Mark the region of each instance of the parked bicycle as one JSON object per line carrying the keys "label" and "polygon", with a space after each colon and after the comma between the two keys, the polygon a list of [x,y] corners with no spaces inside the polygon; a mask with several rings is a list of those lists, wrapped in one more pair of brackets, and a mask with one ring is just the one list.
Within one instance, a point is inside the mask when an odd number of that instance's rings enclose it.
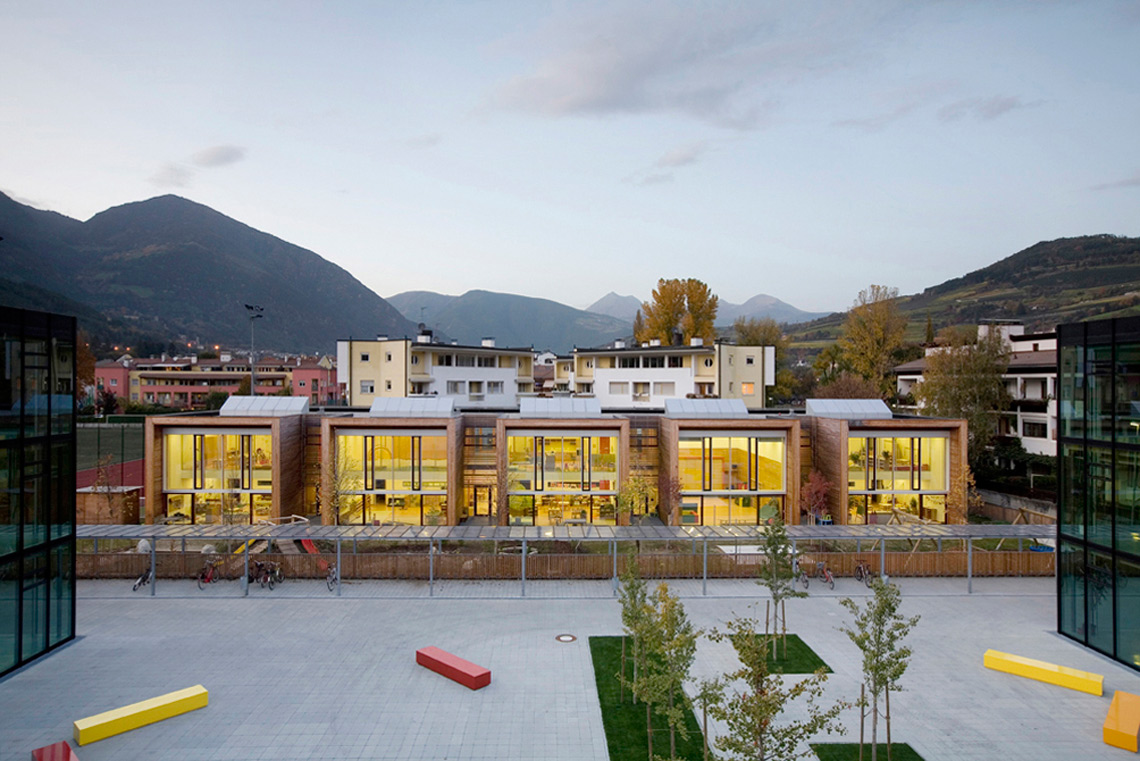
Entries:
{"label": "parked bicycle", "polygon": [[148,567],[138,578],[134,583],[132,590],[136,591],[141,587],[149,583],[152,579],[152,573],[150,568]]}
{"label": "parked bicycle", "polygon": [[219,558],[214,560],[207,560],[202,570],[197,577],[197,582],[199,589],[204,589],[206,584],[213,583],[219,580],[221,575],[220,570],[223,560]]}
{"label": "parked bicycle", "polygon": [[798,558],[793,558],[793,577],[794,581],[798,581],[803,584],[805,590],[808,589],[810,581],[806,572],[799,562]]}
{"label": "parked bicycle", "polygon": [[281,584],[285,579],[285,577],[280,563],[276,562],[270,562],[268,565],[271,578],[274,584]]}
{"label": "parked bicycle", "polygon": [[250,568],[247,579],[249,584],[257,583],[264,589],[267,585],[271,591],[275,584],[275,579],[272,571],[270,567],[273,564],[260,561],[255,561]]}
{"label": "parked bicycle", "polygon": [[329,564],[326,575],[326,584],[330,592],[336,588],[339,578],[339,571],[336,564]]}
{"label": "parked bicycle", "polygon": [[864,582],[867,587],[871,587],[876,574],[869,564],[865,562],[861,562],[856,566],[854,576],[856,580]]}
{"label": "parked bicycle", "polygon": [[830,589],[834,589],[834,578],[832,574],[824,561],[818,561],[816,564],[816,577],[820,579],[822,583],[828,584]]}

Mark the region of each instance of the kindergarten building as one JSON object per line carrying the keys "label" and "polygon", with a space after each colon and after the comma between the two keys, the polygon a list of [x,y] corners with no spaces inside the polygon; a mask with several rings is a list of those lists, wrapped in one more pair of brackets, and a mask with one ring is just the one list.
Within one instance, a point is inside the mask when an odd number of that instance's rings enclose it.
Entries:
{"label": "kindergarten building", "polygon": [[369,407],[312,409],[302,397],[232,397],[218,413],[148,417],[146,435],[146,522],[253,523],[302,515],[329,525],[457,525],[467,522],[495,525],[619,525],[653,516],[664,525],[759,525],[778,515],[793,525],[810,519],[800,505],[800,487],[812,469],[822,472],[831,484],[825,511],[811,518],[842,525],[906,521],[941,523],[964,520],[965,422],[893,415],[881,401],[810,403],[808,413],[749,410],[742,399],[666,399],[662,411],[606,411],[596,399],[578,397],[522,398],[514,409],[460,409],[452,396],[375,397]]}

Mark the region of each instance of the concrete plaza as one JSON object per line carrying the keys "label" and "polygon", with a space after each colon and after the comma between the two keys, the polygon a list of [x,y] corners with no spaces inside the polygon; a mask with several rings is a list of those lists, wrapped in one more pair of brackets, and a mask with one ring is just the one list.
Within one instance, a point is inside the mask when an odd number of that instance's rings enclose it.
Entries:
{"label": "concrete plaza", "polygon": [[[192,582],[160,582],[159,596],[131,592],[129,581],[80,581],[77,642],[0,681],[0,759],[26,759],[33,748],[71,737],[72,720],[198,683],[211,691],[208,708],[76,749],[82,761],[174,759],[600,759],[608,757],[586,638],[620,632],[620,614],[608,582],[530,582],[523,600],[517,582],[439,582],[429,598],[426,582],[355,582],[334,598],[320,582],[289,582],[271,593],[256,588],[242,598],[238,582],[223,582],[200,592]],[[1117,759],[1129,757],[1101,742],[1101,727],[1114,689],[1140,693],[1140,675],[1056,635],[1053,579],[976,579],[970,596],[962,579],[900,579],[904,613],[923,616],[909,640],[916,653],[902,693],[892,696],[893,738],[911,745],[927,759]],[[868,594],[851,579],[839,579],[834,592],[813,587],[811,597],[788,603],[789,630],[799,634],[833,669],[828,698],[855,699],[860,689],[860,655],[837,627],[850,618],[837,599]],[[982,653],[990,647],[1105,674],[1105,697],[1095,697],[983,669]],[[760,588],[747,581],[711,581],[705,597],[699,580],[673,583],[695,625],[709,628],[761,601]],[[492,685],[475,693],[414,664],[414,650],[427,644],[441,647],[493,670]],[[725,672],[736,663],[729,647],[701,640],[694,672],[697,679]],[[857,712],[843,716],[850,733],[844,740],[858,739]],[[554,638],[565,632],[579,637],[566,645]]]}

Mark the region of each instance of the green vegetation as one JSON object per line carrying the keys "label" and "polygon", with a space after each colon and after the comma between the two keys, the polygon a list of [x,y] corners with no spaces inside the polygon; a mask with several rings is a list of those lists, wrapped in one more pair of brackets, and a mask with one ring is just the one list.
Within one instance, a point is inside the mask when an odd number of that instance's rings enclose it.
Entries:
{"label": "green vegetation", "polygon": [[822,669],[824,673],[831,673],[831,669],[798,635],[790,634],[786,636],[786,649],[781,645],[778,655],[775,649],[768,651],[768,664],[772,672],[781,672],[785,674],[807,674]]}
{"label": "green vegetation", "polygon": [[[589,637],[589,641],[610,761],[644,761],[647,757],[647,737],[644,704],[634,705],[627,696],[624,704],[621,699],[621,683],[617,677],[621,670],[622,637],[613,636]],[[676,701],[683,706],[683,715],[687,738],[676,735],[676,758],[697,761],[702,760],[702,736],[695,717],[684,701]],[[655,730],[655,747],[660,748],[667,747],[669,728],[663,725]],[[633,658],[626,658],[626,679],[633,680]]]}
{"label": "green vegetation", "polygon": [[[821,761],[860,761],[860,747],[858,743],[817,743],[810,746]],[[903,743],[891,743],[891,761],[923,761],[923,757],[907,744]],[[879,744],[877,750],[879,758],[886,758],[887,750],[887,744]],[[870,747],[864,747],[863,754],[863,759],[870,758]]]}

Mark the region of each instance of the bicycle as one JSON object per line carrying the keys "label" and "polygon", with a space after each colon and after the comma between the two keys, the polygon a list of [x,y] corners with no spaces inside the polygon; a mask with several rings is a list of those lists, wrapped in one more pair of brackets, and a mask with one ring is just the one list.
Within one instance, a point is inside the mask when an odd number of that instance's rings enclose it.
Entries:
{"label": "bicycle", "polygon": [[858,581],[864,582],[867,587],[870,588],[876,575],[869,564],[865,562],[860,562],[855,569],[854,578]]}
{"label": "bicycle", "polygon": [[255,561],[254,566],[250,569],[247,580],[249,584],[257,583],[264,589],[267,585],[271,591],[275,583],[273,575],[269,564],[261,561]]}
{"label": "bicycle", "polygon": [[806,572],[800,564],[798,559],[793,559],[793,581],[798,581],[803,584],[805,590],[808,589],[810,581]]}
{"label": "bicycle", "polygon": [[269,563],[270,574],[273,582],[280,585],[285,579],[281,564],[277,562],[273,562]]}
{"label": "bicycle", "polygon": [[336,564],[329,564],[326,575],[326,583],[327,587],[330,592],[336,588],[339,578],[338,568]]}
{"label": "bicycle", "polygon": [[131,591],[136,591],[141,587],[149,583],[152,579],[152,573],[150,568],[148,567],[138,578],[134,583]]}
{"label": "bicycle", "polygon": [[830,589],[834,590],[834,578],[832,574],[824,561],[818,561],[816,565],[816,575],[823,583],[827,583]]}
{"label": "bicycle", "polygon": [[220,574],[219,569],[222,563],[221,559],[206,562],[204,567],[197,576],[197,584],[199,589],[204,589],[206,584],[213,583],[219,580]]}

